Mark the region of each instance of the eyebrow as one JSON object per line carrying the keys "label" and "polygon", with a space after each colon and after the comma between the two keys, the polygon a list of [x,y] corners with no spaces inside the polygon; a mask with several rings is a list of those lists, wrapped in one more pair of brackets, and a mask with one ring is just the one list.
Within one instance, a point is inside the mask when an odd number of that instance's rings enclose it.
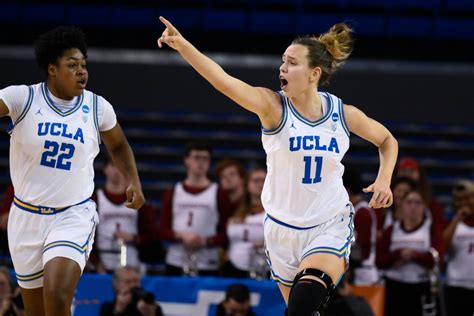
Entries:
{"label": "eyebrow", "polygon": [[84,61],[87,59],[83,58],[80,58],[72,57],[73,56],[67,58],[67,60],[71,60],[70,59],[77,61],[84,60]]}
{"label": "eyebrow", "polygon": [[296,58],[285,54],[284,55],[283,53],[282,58],[285,58],[286,56],[287,59],[296,60]]}

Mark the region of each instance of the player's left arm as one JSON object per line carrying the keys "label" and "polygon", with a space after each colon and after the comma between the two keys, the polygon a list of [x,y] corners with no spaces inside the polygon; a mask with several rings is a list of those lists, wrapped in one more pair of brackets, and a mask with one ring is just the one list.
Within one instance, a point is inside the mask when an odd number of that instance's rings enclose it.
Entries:
{"label": "player's left arm", "polygon": [[380,165],[377,177],[374,183],[365,188],[363,192],[374,192],[369,204],[370,207],[374,208],[389,207],[393,201],[392,193],[390,187],[392,174],[397,160],[398,150],[398,142],[393,136],[387,128],[378,122],[370,118],[357,108],[350,105],[345,105],[345,109],[344,114],[350,131],[364,139],[372,143],[379,148]]}
{"label": "player's left arm", "polygon": [[128,208],[138,209],[143,206],[145,200],[139,177],[133,152],[126,138],[120,125],[117,123],[112,129],[101,132],[101,138],[105,145],[111,157],[114,164],[125,177],[129,183],[126,191],[127,201],[125,204]]}

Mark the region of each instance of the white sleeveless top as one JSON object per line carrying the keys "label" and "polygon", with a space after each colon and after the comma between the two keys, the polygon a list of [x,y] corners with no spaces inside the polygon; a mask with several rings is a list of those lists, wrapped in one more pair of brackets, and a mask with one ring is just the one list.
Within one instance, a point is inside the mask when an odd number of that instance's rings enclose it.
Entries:
{"label": "white sleeveless top", "polygon": [[249,271],[251,263],[251,254],[252,256],[255,242],[264,241],[263,226],[263,221],[265,216],[265,212],[261,212],[257,214],[250,214],[246,216],[243,223],[229,222],[227,229],[227,234],[229,241],[229,248],[228,253],[231,263],[236,267],[241,270]]}
{"label": "white sleeveless top", "polygon": [[[118,205],[111,202],[106,196],[103,190],[99,189],[97,192],[97,206],[100,223],[97,228],[97,248],[99,249],[101,260],[107,270],[114,270],[120,266],[120,250],[118,242],[113,234],[118,230],[134,235],[138,235],[137,221],[138,223],[138,214],[137,210],[128,208],[123,204]],[[127,243],[127,265],[138,267],[139,261],[137,248],[133,245]]]}
{"label": "white sleeveless top", "polygon": [[310,227],[318,225],[343,212],[349,202],[349,198],[342,181],[344,169],[341,161],[349,147],[349,133],[343,111],[343,102],[335,96],[324,92],[318,92],[323,102],[324,116],[316,121],[311,121],[303,117],[283,94],[279,92],[283,108],[283,114],[280,123],[276,129],[270,130],[263,129],[262,140],[263,146],[267,156],[267,174],[262,194],[262,203],[268,215],[286,224],[298,227]]}
{"label": "white sleeveless top", "polygon": [[447,278],[446,283],[451,286],[461,287],[474,290],[474,227],[468,225],[461,221],[457,226],[453,237],[451,246],[449,250],[449,260],[447,266]]}
{"label": "white sleeveless top", "polygon": [[[61,110],[53,101],[54,96],[50,95],[45,83],[41,83],[30,86],[11,86],[1,91],[0,97],[7,104],[13,123],[10,127],[10,171],[16,197],[21,200],[30,204],[52,207],[64,207],[76,204],[87,199],[92,195],[94,188],[94,175],[93,160],[99,152],[100,136],[99,132],[113,127],[116,123],[115,113],[108,111],[108,116],[113,114],[112,123],[105,127],[99,124],[99,112],[105,113],[99,109],[104,103],[111,107],[105,100],[89,91],[85,90],[81,96],[75,98],[73,106],[65,111]],[[28,96],[24,104],[20,104],[16,96],[26,92]]]}
{"label": "white sleeveless top", "polygon": [[362,208],[368,209],[371,217],[372,224],[370,228],[371,237],[370,244],[370,253],[367,259],[363,260],[360,267],[355,268],[354,273],[355,274],[354,281],[354,285],[369,285],[374,284],[379,282],[380,276],[377,268],[375,263],[376,255],[377,226],[377,220],[375,212],[372,208],[370,208],[367,201],[360,201],[355,207],[355,215]]}
{"label": "white sleeveless top", "polygon": [[[200,193],[194,194],[187,192],[180,181],[175,185],[172,201],[172,227],[173,231],[184,231],[198,234],[204,238],[212,236],[217,234],[217,225],[219,220],[218,201],[217,192],[218,194],[218,185],[212,182],[207,189]],[[179,243],[174,243],[169,246],[166,258],[166,263],[179,267],[183,267],[183,263],[187,260],[187,256],[192,253],[196,261],[199,270],[213,270],[217,269],[219,264],[217,247],[207,247],[196,250],[189,251],[185,249],[183,245]]]}
{"label": "white sleeveless top", "polygon": [[[431,230],[432,220],[425,217],[424,223],[416,230],[411,232],[407,232],[402,229],[400,221],[396,221],[393,226],[390,247],[390,251],[392,252],[399,249],[407,248],[416,250],[420,252],[427,252],[431,247]],[[393,267],[386,270],[385,275],[394,280],[407,283],[419,283],[428,281],[429,269],[413,262],[409,262],[397,268]]]}

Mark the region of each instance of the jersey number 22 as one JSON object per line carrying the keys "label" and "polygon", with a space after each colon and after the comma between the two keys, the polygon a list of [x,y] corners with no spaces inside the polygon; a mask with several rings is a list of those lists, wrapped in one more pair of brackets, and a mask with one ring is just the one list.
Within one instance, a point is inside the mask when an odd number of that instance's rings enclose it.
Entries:
{"label": "jersey number 22", "polygon": [[42,155],[40,164],[44,166],[65,170],[71,170],[71,163],[70,159],[74,156],[75,147],[73,144],[65,143],[58,144],[58,142],[46,140],[44,146],[45,150]]}

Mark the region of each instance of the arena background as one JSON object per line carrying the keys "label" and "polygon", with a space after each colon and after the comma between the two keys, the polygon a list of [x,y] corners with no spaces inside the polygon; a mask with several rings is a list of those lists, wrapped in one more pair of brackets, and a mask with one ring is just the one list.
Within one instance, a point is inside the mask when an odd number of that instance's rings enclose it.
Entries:
{"label": "arena background", "polygon": [[[321,33],[337,22],[346,21],[354,27],[356,40],[354,54],[325,89],[341,97],[346,103],[358,106],[371,116],[388,125],[400,142],[400,156],[414,156],[426,168],[435,195],[445,206],[449,218],[452,186],[458,179],[474,178],[474,96],[472,89],[474,82],[474,2],[469,0],[243,0],[81,1],[7,1],[0,2],[0,88],[14,84],[32,84],[45,79],[34,62],[32,43],[37,35],[57,25],[77,25],[85,31],[90,46],[88,66],[90,78],[88,89],[104,96],[113,104],[136,155],[147,198],[159,208],[162,191],[185,176],[181,158],[184,143],[192,138],[200,137],[211,142],[215,150],[215,158],[234,157],[248,166],[264,162],[264,154],[259,140],[260,132],[257,119],[216,92],[169,48],[158,50],[156,40],[163,28],[158,19],[159,14],[167,17],[191,42],[214,58],[231,74],[251,84],[278,89],[278,69],[283,51],[295,35]],[[366,183],[375,177],[378,151],[369,144],[353,136],[352,148],[345,160],[346,164],[359,167]],[[9,183],[8,162],[8,136],[4,132],[0,137],[0,184],[3,189]],[[77,314],[93,314],[100,298],[85,295],[78,299]],[[273,283],[259,282],[250,285],[258,293],[265,293],[258,284],[273,287],[275,301],[267,304],[282,307]],[[100,156],[97,162],[97,185],[103,182]],[[198,299],[194,297],[181,304],[189,304],[183,315],[191,310]],[[110,279],[95,280],[96,276],[85,276],[92,282],[106,282],[104,287],[110,286]],[[170,305],[167,310],[174,313],[172,308],[183,308]],[[160,299],[160,288],[156,286],[156,295]],[[4,118],[2,126],[6,127],[8,120]],[[167,297],[164,304],[173,300]],[[220,292],[225,286],[217,286]]]}

